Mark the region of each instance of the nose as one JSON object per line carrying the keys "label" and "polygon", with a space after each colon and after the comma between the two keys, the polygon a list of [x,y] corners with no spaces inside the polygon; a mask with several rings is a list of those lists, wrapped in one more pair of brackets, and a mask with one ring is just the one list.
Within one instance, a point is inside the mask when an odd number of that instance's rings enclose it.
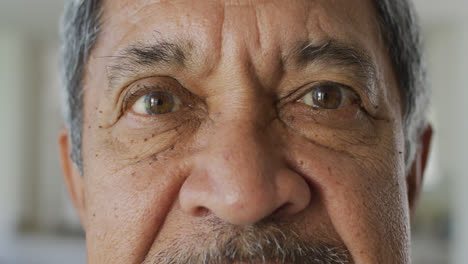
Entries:
{"label": "nose", "polygon": [[217,129],[215,135],[210,138],[208,146],[194,157],[192,170],[182,186],[179,195],[180,204],[183,211],[193,217],[200,217],[210,213],[227,222],[236,225],[246,225],[258,222],[267,217],[287,217],[298,213],[308,206],[311,198],[310,188],[304,178],[290,169],[282,159],[281,148],[278,144],[278,140],[252,125],[240,122],[236,124],[230,121],[230,125],[224,125]]}

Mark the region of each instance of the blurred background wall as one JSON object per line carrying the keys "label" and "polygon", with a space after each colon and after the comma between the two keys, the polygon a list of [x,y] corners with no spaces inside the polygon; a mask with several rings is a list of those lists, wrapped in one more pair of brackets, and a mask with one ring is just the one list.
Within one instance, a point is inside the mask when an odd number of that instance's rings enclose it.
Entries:
{"label": "blurred background wall", "polygon": [[[63,0],[0,0],[0,143],[0,263],[28,264],[85,263],[84,236],[66,193],[59,168],[56,140],[61,125],[60,102],[60,89],[58,81],[57,51],[58,47],[57,22],[63,6]],[[468,259],[468,178],[466,174],[468,170],[468,139],[468,86],[468,0],[415,0],[423,25],[431,84],[433,91],[430,117],[436,130],[425,187],[413,225],[413,258],[415,264],[466,264]]]}

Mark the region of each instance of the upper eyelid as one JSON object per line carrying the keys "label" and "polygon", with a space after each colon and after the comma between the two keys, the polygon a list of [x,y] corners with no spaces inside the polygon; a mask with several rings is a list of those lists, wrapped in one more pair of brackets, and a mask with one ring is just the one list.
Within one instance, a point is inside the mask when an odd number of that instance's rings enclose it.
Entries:
{"label": "upper eyelid", "polygon": [[296,101],[299,100],[314,89],[315,88],[322,86],[329,85],[334,85],[339,86],[347,91],[351,94],[355,95],[360,101],[362,99],[361,98],[359,94],[355,89],[348,85],[336,82],[330,81],[319,81],[317,82],[309,83],[295,90],[294,91],[278,101],[277,105],[279,109],[280,108],[286,104],[290,102]]}
{"label": "upper eyelid", "polygon": [[127,91],[122,97],[122,112],[127,111],[136,100],[143,96],[152,92],[166,92],[178,97],[184,105],[188,100],[189,102],[189,97],[194,96],[190,92],[186,90],[182,87],[169,87],[169,85],[154,84],[154,85],[134,85],[129,86]]}
{"label": "upper eyelid", "polygon": [[146,86],[146,85],[142,87],[144,88],[137,88],[136,87],[134,91],[131,90],[127,92],[123,98],[122,112],[124,112],[128,110],[132,105],[134,103],[140,98],[152,92],[160,91],[163,92],[167,92],[166,89],[161,89],[161,86]]}
{"label": "upper eyelid", "polygon": [[127,94],[124,96],[123,101],[123,107],[122,107],[124,111],[128,110],[131,106],[130,104],[135,102],[141,97],[151,92],[155,91],[153,87],[144,86],[144,88],[140,88],[140,89],[133,92],[131,91]]}

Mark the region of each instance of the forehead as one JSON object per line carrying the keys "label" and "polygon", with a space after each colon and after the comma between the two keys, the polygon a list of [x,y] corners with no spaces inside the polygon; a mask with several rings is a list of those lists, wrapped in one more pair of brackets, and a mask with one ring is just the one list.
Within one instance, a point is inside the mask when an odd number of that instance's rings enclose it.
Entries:
{"label": "forehead", "polygon": [[329,38],[341,39],[365,46],[366,42],[376,42],[376,26],[373,6],[371,0],[234,0],[205,0],[201,1],[177,0],[108,0],[104,2],[103,28],[101,34],[110,50],[114,51],[123,46],[132,44],[136,41],[154,40],[158,38],[187,41],[193,42],[198,48],[208,53],[223,46],[233,45],[230,50],[242,47],[249,49],[261,47],[265,50],[278,49],[286,49],[298,41],[310,41],[319,43]]}

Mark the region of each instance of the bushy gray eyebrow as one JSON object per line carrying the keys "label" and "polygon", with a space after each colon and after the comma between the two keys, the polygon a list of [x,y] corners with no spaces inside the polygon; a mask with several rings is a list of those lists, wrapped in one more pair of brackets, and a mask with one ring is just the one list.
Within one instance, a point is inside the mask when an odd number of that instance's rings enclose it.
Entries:
{"label": "bushy gray eyebrow", "polygon": [[152,68],[158,65],[164,66],[169,66],[175,64],[183,66],[186,60],[186,51],[180,44],[164,41],[149,44],[139,43],[133,44],[125,48],[118,52],[118,55],[114,56],[106,56],[111,59],[111,63],[107,68],[107,73],[109,81],[109,87],[112,87],[114,82],[119,79],[129,75],[133,75],[141,70],[141,68]]}
{"label": "bushy gray eyebrow", "polygon": [[354,68],[353,73],[358,75],[356,76],[361,79],[366,79],[371,81],[375,81],[377,74],[376,66],[371,57],[362,49],[352,45],[335,40],[331,40],[320,45],[316,45],[305,42],[299,44],[293,53],[293,57],[295,58],[297,64],[303,67],[312,63],[322,63],[326,65],[342,66]]}
{"label": "bushy gray eyebrow", "polygon": [[[354,75],[357,79],[367,84],[376,80],[376,68],[375,64],[369,55],[363,50],[355,46],[335,40],[330,40],[318,45],[305,41],[299,42],[287,56],[283,60],[288,64],[292,63],[299,68],[305,68],[311,64],[321,64],[327,66],[334,66],[351,68],[350,73]],[[180,42],[158,41],[154,43],[138,43],[130,45],[121,50],[116,56],[107,56],[112,59],[110,64],[107,68],[109,83],[109,89],[113,87],[116,80],[129,76],[138,75],[139,72],[146,71],[150,71],[154,68],[164,66],[164,67],[179,66],[185,67],[185,64],[189,55],[185,45]],[[369,85],[363,85],[365,89]]]}

